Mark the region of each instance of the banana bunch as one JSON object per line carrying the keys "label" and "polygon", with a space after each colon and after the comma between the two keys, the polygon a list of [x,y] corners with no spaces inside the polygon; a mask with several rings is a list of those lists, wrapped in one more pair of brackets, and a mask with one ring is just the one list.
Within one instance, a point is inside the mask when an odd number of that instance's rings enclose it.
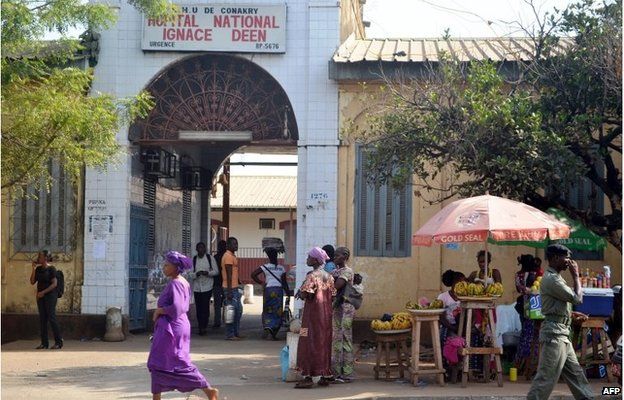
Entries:
{"label": "banana bunch", "polygon": [[468,295],[468,282],[464,281],[459,281],[461,282],[457,282],[454,286],[454,291],[457,295],[461,296],[465,296]]}
{"label": "banana bunch", "polygon": [[408,309],[417,310],[421,309],[421,307],[417,302],[409,301],[405,304],[405,308]]}
{"label": "banana bunch", "polygon": [[498,296],[503,294],[503,287],[501,283],[494,283],[489,285],[487,289],[480,283],[470,283],[463,281],[455,284],[454,289],[455,293],[460,296]]}
{"label": "banana bunch", "polygon": [[436,299],[429,304],[428,308],[431,309],[440,309],[445,308],[443,303],[442,300]]}
{"label": "banana bunch", "polygon": [[417,310],[438,309],[444,308],[444,303],[440,300],[436,299],[430,303],[426,306],[422,306],[417,302],[409,301],[405,304],[406,309]]}
{"label": "banana bunch", "polygon": [[391,321],[382,321],[378,319],[375,319],[371,321],[371,329],[372,329],[376,331],[390,330],[395,329],[392,325]]}
{"label": "banana bunch", "polygon": [[502,283],[497,282],[490,285],[488,287],[486,291],[486,295],[493,296],[499,296],[503,294],[503,287]]}
{"label": "banana bunch", "polygon": [[394,314],[391,321],[392,329],[397,330],[403,329],[407,329],[411,328],[411,319],[409,313],[405,312],[400,312]]}
{"label": "banana bunch", "polygon": [[463,281],[456,283],[454,288],[455,294],[462,296],[478,296],[485,295],[485,287],[480,283],[470,283]]}

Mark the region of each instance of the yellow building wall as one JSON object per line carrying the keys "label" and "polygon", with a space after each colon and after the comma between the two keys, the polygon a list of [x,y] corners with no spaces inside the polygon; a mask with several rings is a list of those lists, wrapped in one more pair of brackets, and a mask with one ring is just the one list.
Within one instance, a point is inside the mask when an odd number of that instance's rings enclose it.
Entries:
{"label": "yellow building wall", "polygon": [[[37,313],[36,296],[36,285],[31,285],[29,281],[32,269],[32,261],[37,258],[37,253],[16,253],[12,245],[10,232],[12,232],[10,200],[8,194],[2,193],[1,218],[1,311],[17,313]],[[77,223],[75,230],[76,249],[72,254],[53,254],[54,259],[52,263],[56,268],[63,271],[65,280],[65,293],[57,302],[57,313],[80,313],[81,303],[81,289],[83,282],[83,204],[83,190],[78,189],[76,199]]]}
{"label": "yellow building wall", "polygon": [[[476,257],[477,252],[484,248],[483,244],[460,243],[457,251],[434,244],[431,248],[411,246],[411,256],[403,258],[352,257],[349,264],[357,272],[364,276],[365,294],[363,304],[355,317],[362,319],[379,318],[383,313],[400,311],[408,300],[415,300],[422,296],[432,299],[446,289],[441,282],[441,274],[447,269],[459,270],[467,276],[478,268]],[[355,168],[356,162],[355,140],[351,133],[354,126],[364,127],[366,116],[377,108],[371,100],[378,95],[379,85],[375,84],[360,85],[356,83],[344,84],[340,86],[339,98],[341,135],[342,145],[339,149],[339,154],[337,245],[344,245],[351,249],[355,248],[354,234],[355,222]],[[514,283],[514,275],[518,269],[516,257],[522,254],[533,254],[543,259],[542,268],[547,266],[543,251],[525,246],[501,246],[489,245],[488,249],[492,255],[492,266],[501,271],[505,291],[498,304],[509,304],[514,302],[517,296]],[[622,283],[622,258],[618,250],[610,245],[604,252],[604,261],[578,261],[579,267],[600,271],[603,265],[612,265],[612,284]],[[413,194],[411,224],[413,233],[451,200],[438,204],[431,205]],[[569,281],[569,273],[564,272],[563,276]]]}
{"label": "yellow building wall", "polygon": [[364,38],[365,34],[362,18],[362,16],[360,0],[342,0],[339,2],[340,6],[340,40],[342,42],[354,32],[355,37],[359,39]]}

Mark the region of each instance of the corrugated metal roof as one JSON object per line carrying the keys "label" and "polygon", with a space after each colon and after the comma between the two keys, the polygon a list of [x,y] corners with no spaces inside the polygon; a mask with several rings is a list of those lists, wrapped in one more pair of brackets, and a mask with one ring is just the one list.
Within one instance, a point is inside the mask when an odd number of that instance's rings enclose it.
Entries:
{"label": "corrugated metal roof", "polygon": [[[532,38],[481,38],[443,39],[356,39],[353,34],[338,48],[333,57],[333,61],[337,63],[351,63],[365,61],[405,62],[438,62],[443,53],[450,55],[453,59],[461,61],[483,60],[500,61],[530,61],[534,46]],[[559,55],[574,43],[574,38],[561,38],[554,52]]]}
{"label": "corrugated metal roof", "polygon": [[[296,176],[230,176],[230,208],[296,208],[297,202],[297,180]],[[211,208],[222,208],[222,185],[217,185],[217,197],[211,199]]]}

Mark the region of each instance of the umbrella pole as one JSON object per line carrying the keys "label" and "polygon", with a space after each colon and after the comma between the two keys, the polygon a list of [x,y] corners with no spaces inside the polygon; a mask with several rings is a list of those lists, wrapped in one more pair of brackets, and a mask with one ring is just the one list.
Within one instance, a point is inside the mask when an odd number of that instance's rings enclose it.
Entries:
{"label": "umbrella pole", "polygon": [[484,279],[485,283],[484,286],[487,290],[488,284],[488,272],[489,264],[488,266],[489,261],[488,256],[488,244],[487,237],[484,243],[485,255],[484,253],[485,264]]}

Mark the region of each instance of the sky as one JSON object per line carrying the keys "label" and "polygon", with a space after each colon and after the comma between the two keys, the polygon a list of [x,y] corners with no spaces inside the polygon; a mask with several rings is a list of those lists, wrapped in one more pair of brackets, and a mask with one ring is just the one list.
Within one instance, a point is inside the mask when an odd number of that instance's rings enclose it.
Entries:
{"label": "sky", "polygon": [[[523,0],[367,0],[364,9],[364,20],[370,22],[370,27],[365,31],[368,38],[411,38],[440,37],[444,35],[444,31],[448,27],[451,37],[482,37],[505,36],[525,36],[514,21],[520,21],[524,26],[528,26],[536,19],[530,6]],[[567,0],[532,0],[541,15],[555,8],[563,9],[573,1]]]}
{"label": "sky", "polygon": [[[410,38],[441,37],[448,27],[451,37],[525,36],[514,21],[528,27],[536,19],[526,0],[367,0],[364,6],[364,20],[370,22],[370,27],[365,30],[368,38]],[[296,167],[288,167],[232,166],[231,173],[235,175],[296,175]],[[297,156],[260,155],[247,153],[233,156],[231,161],[263,161],[296,162]],[[540,16],[556,7],[563,10],[572,0],[533,0]],[[71,32],[76,36],[83,30],[76,30]],[[46,38],[51,39],[57,36],[51,34]],[[186,3],[202,3],[190,0]]]}

